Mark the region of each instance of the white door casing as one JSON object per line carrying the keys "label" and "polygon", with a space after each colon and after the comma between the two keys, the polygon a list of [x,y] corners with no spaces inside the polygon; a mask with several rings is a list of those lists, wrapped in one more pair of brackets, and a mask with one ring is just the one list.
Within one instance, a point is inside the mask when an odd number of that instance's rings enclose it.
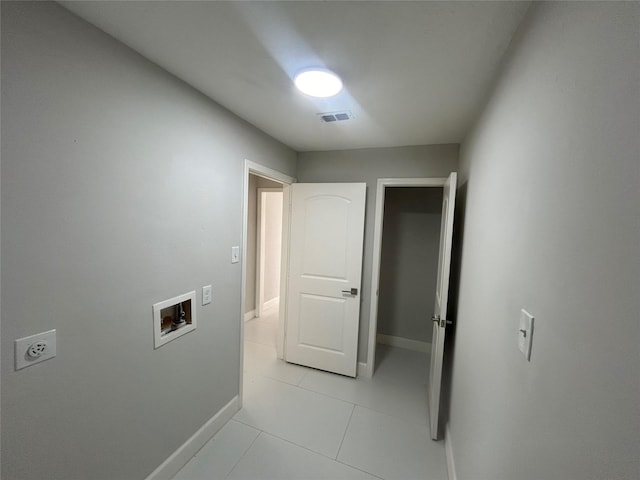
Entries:
{"label": "white door casing", "polygon": [[449,288],[453,227],[457,178],[457,174],[453,171],[443,186],[443,199],[437,279],[433,321],[433,330],[429,380],[428,387],[430,426],[431,439],[438,440],[438,424],[445,336],[447,321],[447,307]]}
{"label": "white door casing", "polygon": [[336,183],[332,184],[293,184],[290,189],[291,200],[287,306],[287,314],[285,359],[290,362],[354,377],[356,373],[360,300],[366,183]]}

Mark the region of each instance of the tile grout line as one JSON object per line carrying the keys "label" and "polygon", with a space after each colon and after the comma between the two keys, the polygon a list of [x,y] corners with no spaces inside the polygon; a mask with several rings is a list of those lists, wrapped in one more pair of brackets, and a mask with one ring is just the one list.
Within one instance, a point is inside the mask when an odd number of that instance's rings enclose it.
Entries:
{"label": "tile grout line", "polygon": [[254,426],[244,422],[238,419],[232,417],[231,421],[232,420],[235,421],[241,424],[259,431],[260,433],[264,432],[264,430],[262,430]]}
{"label": "tile grout line", "polygon": [[[338,449],[338,452],[335,458],[322,453],[288,439],[267,431],[259,429],[252,425],[243,422],[234,418],[233,420],[239,423],[259,431],[259,434],[253,441],[225,478],[226,479],[252,446],[260,435],[265,435],[282,441],[286,443],[302,449],[314,454],[348,467],[354,469],[381,480],[389,480],[381,476],[354,465],[338,459],[339,454],[344,442],[349,425],[355,412],[355,407],[360,405],[352,404],[353,408],[345,429],[342,440]],[[389,417],[390,415],[372,410],[376,413],[380,413]],[[366,407],[362,407],[360,408],[369,409]]]}
{"label": "tile grout line", "polygon": [[[415,422],[410,421],[408,418],[400,416],[395,415],[388,412],[383,411],[361,403],[356,402],[337,397],[323,392],[319,392],[303,386],[297,385],[300,388],[304,390],[309,392],[314,393],[325,396],[332,399],[337,400],[348,403],[351,403],[362,408],[370,410],[379,414],[388,416],[408,424],[415,426]],[[424,427],[428,433],[429,425],[425,423]]]}
{"label": "tile grout line", "polygon": [[[373,477],[378,478],[381,480],[385,480],[384,478],[363,469],[359,467],[349,464],[338,459],[341,450],[350,424],[354,413],[355,413],[355,408],[360,405],[354,404],[352,411],[347,424],[346,428],[335,459],[336,462],[351,468],[355,469]],[[360,408],[366,408],[365,406]]]}
{"label": "tile grout line", "polygon": [[[257,439],[265,432],[261,430],[254,427],[250,427],[259,431],[259,432],[253,440],[234,464],[227,474],[225,475],[224,479],[228,478],[239,463],[246,455],[247,453],[251,448],[257,440]],[[243,423],[241,422],[237,422],[241,424]],[[247,424],[242,424],[245,425]]]}
{"label": "tile grout line", "polygon": [[375,478],[382,480],[388,480],[376,474],[374,474],[359,467],[357,467],[336,459],[335,461],[340,464],[353,469],[364,473]]}
{"label": "tile grout line", "polygon": [[348,429],[357,405],[353,404],[352,410],[350,414],[349,418],[346,424],[344,432],[338,449],[336,455],[335,460],[337,461],[339,455],[345,439]]}
{"label": "tile grout line", "polygon": [[276,378],[271,377],[261,374],[257,374],[256,377],[260,377],[280,383],[287,386],[298,388],[306,392],[315,394],[334,400],[349,404],[355,405],[355,403],[347,400],[342,399],[326,394],[322,392],[318,392],[295,384],[289,383],[283,380]]}
{"label": "tile grout line", "polygon": [[[333,461],[349,468],[354,469],[381,480],[385,480],[384,478],[372,473],[366,471],[360,468],[338,460],[324,454],[311,449],[305,446],[296,443],[292,441],[281,437],[272,433],[265,431],[260,430],[260,434],[258,436],[262,435],[269,436],[282,441],[293,446],[300,448],[309,452],[313,454],[318,455],[328,460]],[[258,437],[252,443],[252,445],[256,441]],[[225,478],[227,478],[230,472]],[[239,461],[235,464],[239,463]]]}
{"label": "tile grout line", "polygon": [[[337,460],[337,455],[338,455],[346,434],[347,429],[356,406],[355,404],[341,400],[339,400],[345,403],[349,403],[353,406],[343,434],[341,442],[335,457],[313,450],[311,448],[301,445],[290,440],[268,431],[262,430],[254,426],[235,418],[230,419],[246,426],[260,431],[260,434],[264,434],[275,438],[308,451],[314,454],[319,455],[327,459],[332,460],[352,468],[357,468]],[[282,383],[295,387],[295,385],[292,385],[285,382],[279,382]],[[271,380],[279,381],[275,379]],[[318,393],[314,392],[310,391],[312,393]],[[257,438],[254,439],[254,443]],[[327,397],[330,398],[334,397]]]}
{"label": "tile grout line", "polygon": [[331,457],[325,454],[311,449],[303,445],[298,444],[291,440],[282,437],[270,432],[264,431],[264,434],[272,437],[297,447],[305,450],[316,455],[318,455],[330,460],[336,460]]}
{"label": "tile grout line", "polygon": [[[321,452],[312,449],[306,446],[297,443],[289,439],[280,436],[274,433],[268,431],[262,430],[254,426],[237,419],[233,418],[233,420],[241,424],[259,431],[264,434],[280,440],[303,449],[314,454],[319,455],[329,460],[337,461],[337,459],[331,456]],[[345,465],[352,467],[342,462],[337,462]],[[346,423],[348,424],[350,420]]]}
{"label": "tile grout line", "polygon": [[[282,384],[294,387],[297,387],[304,391],[320,395],[328,398],[346,403],[349,403],[372,411],[384,415],[394,418],[405,423],[407,423],[415,427],[415,423],[404,417],[395,415],[372,407],[367,405],[337,397],[337,396],[311,389],[301,385],[302,382],[308,374],[316,370],[311,368],[311,371],[305,372],[301,380],[296,384],[290,383],[281,379],[268,376],[261,373],[256,374],[255,377],[260,377],[278,382]],[[428,431],[428,424],[424,423],[423,427]],[[305,369],[309,367],[301,367]]]}
{"label": "tile grout line", "polygon": [[[352,401],[343,399],[333,395],[308,388],[302,385],[301,384],[304,379],[312,371],[306,372],[297,384],[290,383],[281,379],[268,376],[261,373],[256,374],[255,377],[259,377],[271,380],[287,386],[296,387],[307,392],[323,396],[331,399],[361,407],[372,411],[376,413],[390,417],[416,428],[415,422],[410,421],[408,418],[402,416],[398,416],[391,413]],[[425,422],[420,428],[424,428],[428,432],[429,424]],[[425,421],[428,417],[428,413],[426,413]]]}
{"label": "tile grout line", "polygon": [[[299,388],[304,391],[352,405],[352,409],[344,431],[342,437],[337,453],[335,457],[316,451],[287,439],[263,430],[257,429],[260,433],[254,440],[247,450],[234,466],[231,471],[235,469],[240,461],[245,457],[247,452],[253,445],[257,439],[262,434],[277,439],[288,444],[302,449],[311,453],[335,462],[346,467],[359,471],[376,479],[384,480],[386,478],[345,462],[338,459],[344,444],[349,427],[354,415],[356,406],[398,421],[404,424],[409,424],[415,427],[415,423],[404,417],[395,415],[387,411],[383,411],[349,400],[344,399],[321,391],[314,390],[302,385],[306,379],[314,370],[303,367],[305,371],[299,380],[295,384],[281,379],[268,376],[262,373],[256,374],[254,378],[262,378],[277,382],[281,385],[286,385]],[[236,420],[252,428],[256,428],[255,426]],[[429,429],[426,423],[423,428]],[[227,478],[232,473],[230,472],[225,478]]]}
{"label": "tile grout line", "polygon": [[300,386],[300,385],[306,377],[310,372],[309,371],[305,371],[303,375],[299,381],[297,382],[296,386],[300,388],[304,388]]}

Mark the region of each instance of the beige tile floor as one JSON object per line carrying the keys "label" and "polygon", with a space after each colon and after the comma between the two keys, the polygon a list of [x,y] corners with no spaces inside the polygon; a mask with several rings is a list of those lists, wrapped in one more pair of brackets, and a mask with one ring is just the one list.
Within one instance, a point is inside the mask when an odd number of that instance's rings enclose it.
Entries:
{"label": "beige tile floor", "polygon": [[378,364],[373,379],[344,377],[287,363],[277,359],[275,351],[277,311],[272,311],[262,317],[245,322],[244,404],[242,409],[204,446],[176,476],[173,480],[215,480],[219,479],[270,480],[324,479],[447,480],[446,460],[443,442],[431,441],[428,434],[426,391],[429,359],[425,354],[381,345],[377,347]]}

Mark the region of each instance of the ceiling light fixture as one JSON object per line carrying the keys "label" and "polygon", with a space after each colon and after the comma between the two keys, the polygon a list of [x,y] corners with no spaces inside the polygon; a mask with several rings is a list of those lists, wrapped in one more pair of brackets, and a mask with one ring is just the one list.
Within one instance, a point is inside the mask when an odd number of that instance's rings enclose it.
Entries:
{"label": "ceiling light fixture", "polygon": [[340,78],[334,73],[325,69],[307,69],[297,74],[294,79],[295,86],[303,93],[310,96],[323,98],[333,96],[339,93],[342,89],[343,84]]}

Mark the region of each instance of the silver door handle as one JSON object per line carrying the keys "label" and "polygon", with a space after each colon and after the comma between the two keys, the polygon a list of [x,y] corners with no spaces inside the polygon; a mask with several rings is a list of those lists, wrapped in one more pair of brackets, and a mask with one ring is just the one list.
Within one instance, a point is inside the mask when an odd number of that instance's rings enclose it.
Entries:
{"label": "silver door handle", "polygon": [[356,296],[358,295],[358,289],[356,288],[352,288],[349,290],[342,290],[342,294],[343,293],[351,295]]}
{"label": "silver door handle", "polygon": [[447,325],[451,325],[452,323],[452,321],[451,320],[447,320],[441,319],[442,318],[438,315],[433,315],[431,318],[432,321],[438,324],[439,324],[440,327],[444,327]]}

